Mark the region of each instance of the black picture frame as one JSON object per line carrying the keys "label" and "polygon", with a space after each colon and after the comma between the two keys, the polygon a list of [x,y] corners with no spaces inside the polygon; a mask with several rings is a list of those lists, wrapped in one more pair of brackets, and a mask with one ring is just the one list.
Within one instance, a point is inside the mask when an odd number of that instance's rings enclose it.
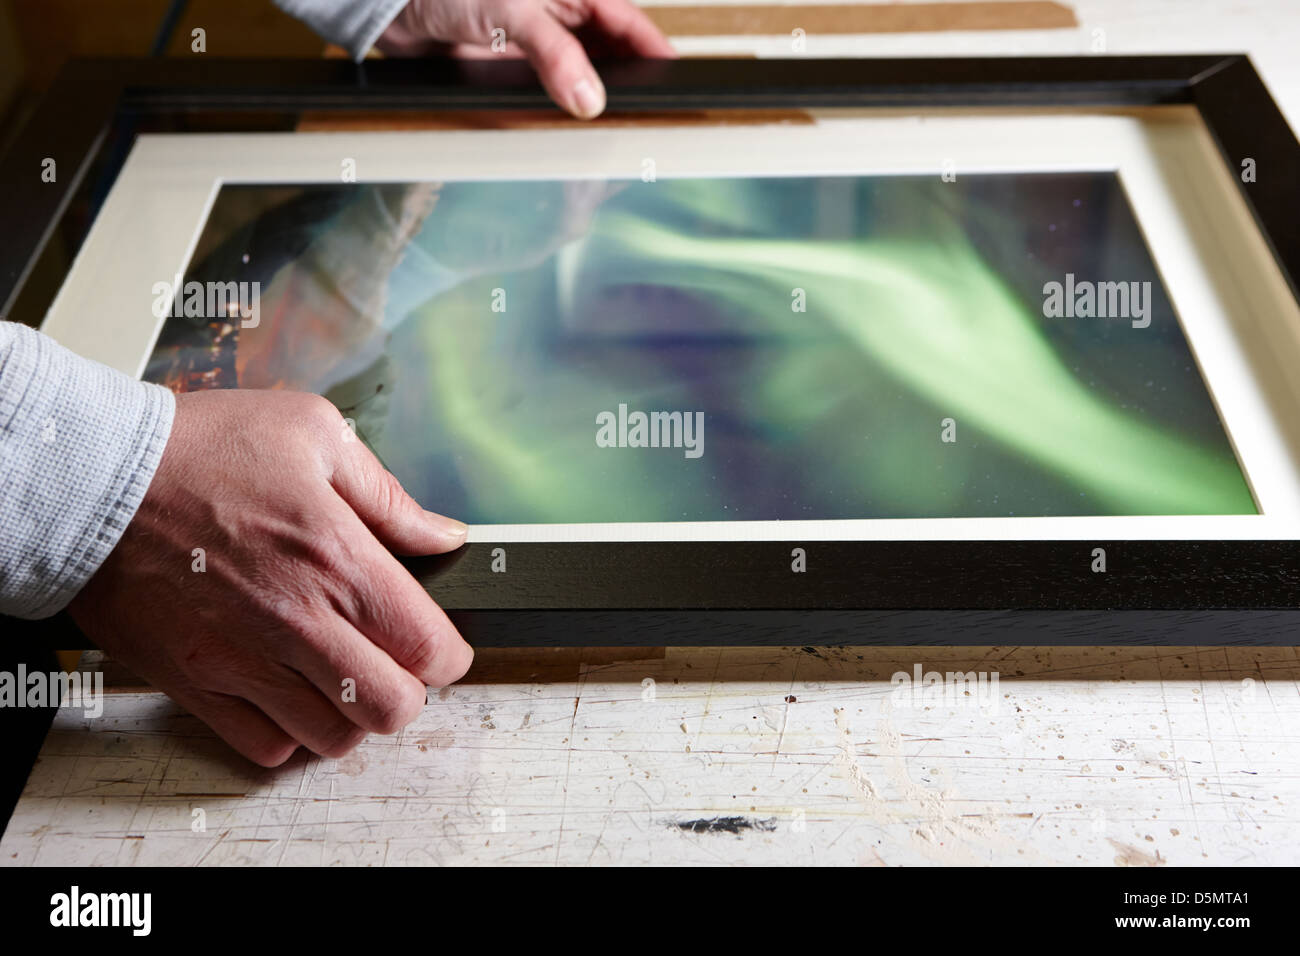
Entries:
{"label": "black picture frame", "polygon": [[[450,556],[408,560],[408,566],[472,643],[481,646],[1072,644],[1282,645],[1300,643],[1300,541],[790,541],[778,542],[564,543],[469,544]],[[610,112],[843,107],[1066,107],[1190,105],[1197,109],[1230,169],[1251,158],[1260,172],[1252,182],[1233,176],[1294,297],[1300,298],[1300,145],[1244,54],[1188,56],[842,60],[724,60],[634,61],[603,65]],[[95,177],[110,182],[135,131],[157,127],[214,129],[291,128],[291,117],[304,110],[548,109],[549,103],[526,64],[498,61],[237,61],[199,56],[185,59],[77,61],[67,67],[0,165],[7,203],[0,210],[0,314],[19,304],[38,315],[54,290],[32,282],[43,248]],[[90,646],[64,616],[41,625],[44,638],[65,649]],[[36,174],[47,157],[72,174],[41,186]],[[500,547],[508,554],[507,573],[493,573],[493,552]],[[1106,573],[1092,571],[1094,548],[1106,549]],[[795,547],[806,553],[806,571],[790,569]]]}

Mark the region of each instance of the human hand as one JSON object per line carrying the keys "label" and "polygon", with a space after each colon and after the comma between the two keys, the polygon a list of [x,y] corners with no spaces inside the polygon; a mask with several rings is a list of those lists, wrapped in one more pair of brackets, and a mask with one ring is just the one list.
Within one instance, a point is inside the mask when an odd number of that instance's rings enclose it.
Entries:
{"label": "human hand", "polygon": [[324,399],[307,393],[215,389],[179,395],[171,436],[149,490],[114,551],[68,607],[74,620],[96,644],[203,720],[238,751],[262,766],[279,766],[301,745],[323,756],[338,757],[352,749],[370,732],[393,734],[417,716],[425,702],[426,685],[445,686],[464,675],[474,655],[449,620],[391,553],[428,554],[452,551],[465,541],[465,525],[420,509]]}
{"label": "human hand", "polygon": [[630,0],[411,0],[376,43],[385,54],[403,56],[424,54],[441,44],[460,44],[478,48],[477,56],[483,48],[506,55],[525,56],[537,71],[545,89],[556,103],[579,118],[590,119],[600,114],[605,108],[605,89],[589,58],[588,51],[601,55],[674,58],[675,50],[647,15]]}

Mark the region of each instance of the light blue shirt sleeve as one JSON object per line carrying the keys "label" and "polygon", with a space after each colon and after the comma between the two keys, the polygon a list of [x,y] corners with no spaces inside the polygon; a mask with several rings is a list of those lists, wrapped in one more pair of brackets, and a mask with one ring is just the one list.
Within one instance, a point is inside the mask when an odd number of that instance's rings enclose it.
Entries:
{"label": "light blue shirt sleeve", "polygon": [[32,619],[50,616],[63,609],[108,557],[137,510],[161,460],[173,420],[175,401],[171,392],[77,355],[41,333],[16,323],[0,322],[0,614]]}
{"label": "light blue shirt sleeve", "polygon": [[354,60],[361,60],[379,37],[404,8],[409,0],[274,0],[275,5],[290,15],[302,21],[323,38],[346,49]]}

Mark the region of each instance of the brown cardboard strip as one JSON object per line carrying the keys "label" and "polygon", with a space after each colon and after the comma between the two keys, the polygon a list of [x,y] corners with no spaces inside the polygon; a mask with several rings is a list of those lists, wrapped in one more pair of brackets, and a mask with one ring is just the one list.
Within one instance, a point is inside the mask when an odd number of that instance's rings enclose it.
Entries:
{"label": "brown cardboard strip", "polygon": [[1052,0],[991,0],[987,2],[958,2],[842,4],[775,4],[643,7],[644,11],[669,37],[755,35],[787,35],[797,28],[809,35],[927,32],[966,30],[1022,30],[1072,28],[1078,25],[1072,8]]}
{"label": "brown cardboard strip", "polygon": [[[571,682],[581,678],[583,667],[642,661],[657,661],[665,659],[666,651],[664,647],[619,647],[539,648],[520,647],[516,648],[477,648],[470,671],[461,682],[474,684]],[[145,693],[154,689],[148,682],[109,656],[99,651],[84,652],[83,670],[89,673],[102,672],[105,694]],[[76,670],[74,662],[61,664],[66,671]],[[445,698],[451,689],[443,689],[438,695]]]}

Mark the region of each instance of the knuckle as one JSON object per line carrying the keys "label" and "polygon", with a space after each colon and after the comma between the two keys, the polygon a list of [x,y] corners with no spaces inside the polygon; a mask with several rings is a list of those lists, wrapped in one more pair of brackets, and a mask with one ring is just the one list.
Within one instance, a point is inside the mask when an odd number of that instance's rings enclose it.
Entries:
{"label": "knuckle", "polygon": [[288,760],[297,749],[297,744],[291,741],[282,742],[264,741],[257,741],[238,747],[251,761],[265,768],[273,768],[281,765]]}
{"label": "knuckle", "polygon": [[437,671],[441,656],[440,651],[441,640],[434,636],[429,636],[420,639],[414,640],[403,655],[403,662],[408,671],[419,678],[428,679]]}
{"label": "knuckle", "polygon": [[346,541],[333,529],[318,528],[315,533],[305,537],[300,544],[305,560],[314,568],[324,572],[328,579],[332,579],[340,573],[348,569],[350,562],[350,552]]}
{"label": "knuckle", "polygon": [[323,396],[315,393],[298,393],[304,408],[304,412],[311,421],[332,425],[342,422],[342,416],[334,404]]}
{"label": "knuckle", "polygon": [[403,682],[384,698],[381,704],[377,707],[374,716],[375,732],[385,735],[393,735],[416,719],[425,705],[426,699],[424,685],[415,679]]}
{"label": "knuckle", "polygon": [[308,393],[302,393],[296,397],[295,420],[310,444],[332,447],[341,440],[341,431],[345,426],[342,414],[329,400],[319,395]]}
{"label": "knuckle", "polygon": [[340,722],[326,737],[320,745],[319,749],[313,748],[320,755],[329,758],[337,758],[345,755],[353,750],[365,739],[366,733],[363,729],[347,723]]}
{"label": "knuckle", "polygon": [[238,692],[246,682],[246,675],[249,669],[243,653],[226,636],[204,635],[193,640],[178,662],[181,672],[197,686],[219,693],[229,694]]}
{"label": "knuckle", "polygon": [[305,650],[312,652],[320,648],[324,627],[322,623],[329,611],[325,596],[307,588],[313,573],[319,573],[321,568],[332,569],[340,566],[341,560],[323,544],[319,541],[301,545],[305,552],[297,556],[301,565],[293,573],[293,586],[281,582],[269,583],[260,589],[252,602],[261,621],[258,637],[264,654],[278,660],[293,660]]}

